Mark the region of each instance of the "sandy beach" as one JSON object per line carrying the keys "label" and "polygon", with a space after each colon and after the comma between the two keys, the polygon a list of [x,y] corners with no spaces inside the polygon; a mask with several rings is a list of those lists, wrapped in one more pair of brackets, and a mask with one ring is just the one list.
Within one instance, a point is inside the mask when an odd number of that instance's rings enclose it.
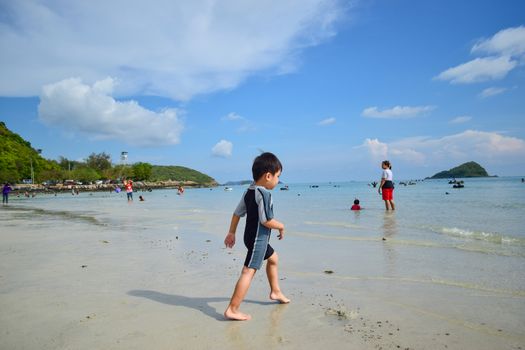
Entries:
{"label": "sandy beach", "polygon": [[[468,260],[456,261],[454,254],[465,254],[456,249],[434,261],[435,255],[428,254],[432,247],[423,248],[394,237],[382,241],[383,231],[366,238],[347,235],[329,240],[315,232],[320,224],[310,222],[311,232],[290,225],[285,240],[272,243],[281,256],[280,278],[283,290],[293,301],[286,306],[269,301],[265,273],[257,274],[242,309],[254,317],[250,322],[226,322],[222,314],[228,303],[245,255],[244,247],[240,244],[232,250],[224,248],[223,239],[228,223],[228,207],[238,195],[203,209],[193,203],[177,204],[165,211],[154,210],[148,202],[128,205],[117,198],[96,198],[104,210],[88,204],[93,211],[78,211],[66,202],[14,202],[0,211],[2,222],[0,249],[0,324],[2,349],[324,349],[523,349],[525,342],[525,291],[494,285],[458,281],[451,278],[427,275],[426,266],[448,262],[448,269],[454,270],[469,264]],[[515,271],[514,277],[523,278],[523,271]],[[412,271],[411,276],[404,276],[403,269]],[[486,255],[488,267],[494,257]],[[176,192],[164,191],[166,198]]]}

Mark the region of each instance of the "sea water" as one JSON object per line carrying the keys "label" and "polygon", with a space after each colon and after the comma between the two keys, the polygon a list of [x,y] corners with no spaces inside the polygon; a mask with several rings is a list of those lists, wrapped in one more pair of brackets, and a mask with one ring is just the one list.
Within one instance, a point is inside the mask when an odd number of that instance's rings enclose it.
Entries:
{"label": "sea water", "polygon": [[[419,181],[412,185],[397,184],[394,193],[396,211],[386,211],[377,189],[364,182],[289,184],[289,190],[280,190],[280,185],[272,191],[275,217],[286,224],[286,235],[294,238],[294,242],[312,256],[346,254],[337,250],[343,247],[348,251],[363,244],[381,241],[390,247],[391,253],[405,249],[404,266],[394,268],[407,277],[426,275],[492,288],[505,288],[517,293],[525,294],[525,186],[518,177],[464,179],[466,187],[454,190],[447,180],[433,180]],[[0,212],[5,225],[30,224],[32,218],[48,218],[53,226],[58,221],[63,222],[62,227],[67,227],[68,222],[84,222],[102,231],[106,225],[122,230],[147,231],[151,234],[176,234],[183,231],[206,232],[223,236],[227,231],[232,213],[247,186],[233,186],[233,191],[225,191],[223,187],[187,189],[184,195],[177,195],[175,190],[155,190],[151,192],[135,192],[133,202],[127,202],[124,193],[105,192],[81,193],[75,196],[68,193],[38,195],[34,198],[19,198],[11,196],[10,205]],[[361,211],[349,211],[354,199],[360,199]],[[139,201],[139,194],[145,198],[144,202]],[[286,250],[293,251],[293,246],[286,246]],[[312,244],[305,246],[304,239]]]}

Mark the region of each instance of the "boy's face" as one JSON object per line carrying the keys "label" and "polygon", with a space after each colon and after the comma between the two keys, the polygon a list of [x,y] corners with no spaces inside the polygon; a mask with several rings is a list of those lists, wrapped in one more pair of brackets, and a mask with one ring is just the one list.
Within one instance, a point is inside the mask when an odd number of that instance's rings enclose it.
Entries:
{"label": "boy's face", "polygon": [[269,172],[268,171],[265,175],[265,184],[264,186],[265,188],[270,190],[276,187],[279,182],[279,178],[281,173],[281,171],[280,169],[277,173],[273,174],[272,174]]}

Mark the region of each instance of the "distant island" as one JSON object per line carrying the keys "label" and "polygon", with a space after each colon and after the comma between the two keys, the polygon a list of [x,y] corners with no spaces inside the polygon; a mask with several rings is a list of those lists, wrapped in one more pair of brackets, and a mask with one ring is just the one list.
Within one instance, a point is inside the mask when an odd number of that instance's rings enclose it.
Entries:
{"label": "distant island", "polygon": [[221,185],[226,186],[243,185],[251,184],[254,181],[252,180],[242,180],[238,181],[229,181]]}
{"label": "distant island", "polygon": [[451,169],[437,173],[431,177],[426,179],[432,179],[455,178],[460,178],[483,177],[490,177],[486,170],[479,164],[473,161],[465,163]]}

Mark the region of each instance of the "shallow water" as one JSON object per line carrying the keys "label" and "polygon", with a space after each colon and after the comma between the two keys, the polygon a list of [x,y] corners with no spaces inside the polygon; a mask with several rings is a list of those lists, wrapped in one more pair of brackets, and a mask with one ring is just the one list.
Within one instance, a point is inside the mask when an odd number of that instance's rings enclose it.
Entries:
{"label": "shallow water", "polygon": [[[467,282],[474,280],[488,288],[504,285],[510,290],[523,292],[525,288],[525,273],[515,273],[522,270],[525,265],[525,185],[517,178],[502,178],[465,179],[465,188],[455,189],[445,180],[428,180],[407,186],[397,185],[395,192],[396,212],[386,212],[377,190],[362,182],[334,183],[320,183],[318,188],[311,188],[309,184],[290,184],[290,191],[273,190],[275,217],[286,224],[288,236],[295,237],[294,242],[300,243],[301,238],[328,244],[322,254],[333,254],[337,249],[331,245],[344,246],[351,250],[353,245],[374,244],[386,237],[384,244],[394,250],[411,250],[404,260],[410,262],[419,258],[437,265],[429,266],[426,272]],[[5,225],[13,225],[37,217],[67,226],[67,222],[76,221],[92,224],[96,230],[107,226],[121,230],[147,230],[152,234],[175,234],[182,230],[203,231],[221,236],[226,232],[232,212],[242,195],[245,186],[234,186],[232,191],[225,191],[221,188],[205,189],[188,189],[182,197],[172,190],[159,190],[151,192],[136,192],[134,202],[128,204],[123,193],[81,193],[78,197],[69,194],[41,195],[34,198],[12,198],[8,211],[1,211]],[[420,268],[409,264],[400,269],[405,277],[412,277]],[[349,210],[354,198],[359,198],[364,211],[354,212]],[[138,195],[144,195],[146,202],[138,202]],[[292,253],[294,248],[288,244],[283,247]],[[307,246],[302,249],[318,250],[318,247]],[[440,262],[449,266],[439,266]],[[237,230],[242,233],[242,226]]]}

